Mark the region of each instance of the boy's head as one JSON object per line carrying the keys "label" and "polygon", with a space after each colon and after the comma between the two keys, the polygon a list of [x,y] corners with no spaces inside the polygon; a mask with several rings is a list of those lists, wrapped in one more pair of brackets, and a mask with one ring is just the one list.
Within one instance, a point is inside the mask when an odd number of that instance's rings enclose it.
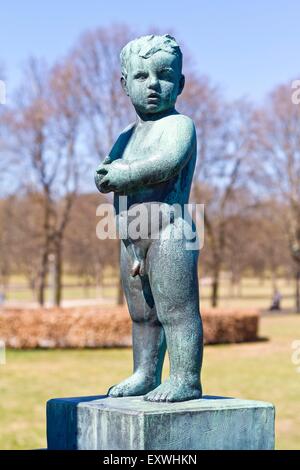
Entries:
{"label": "boy's head", "polygon": [[145,114],[152,114],[165,111],[174,107],[177,97],[182,91],[184,84],[184,77],[182,74],[182,54],[180,49],[174,38],[169,35],[158,36],[148,35],[134,40],[128,43],[122,50],[120,56],[121,60],[122,74],[121,82],[124,89],[130,98],[137,112]]}

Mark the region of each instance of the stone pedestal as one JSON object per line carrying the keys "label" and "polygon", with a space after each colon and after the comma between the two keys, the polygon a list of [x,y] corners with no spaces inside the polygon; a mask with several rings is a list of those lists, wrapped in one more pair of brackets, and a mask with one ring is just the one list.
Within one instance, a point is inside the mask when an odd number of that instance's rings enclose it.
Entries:
{"label": "stone pedestal", "polygon": [[187,450],[216,449],[274,449],[274,406],[269,403],[230,398],[206,396],[201,399],[177,403],[153,403],[144,401],[142,397],[114,398],[103,396],[53,399],[47,403],[47,437],[49,449],[148,450]]}

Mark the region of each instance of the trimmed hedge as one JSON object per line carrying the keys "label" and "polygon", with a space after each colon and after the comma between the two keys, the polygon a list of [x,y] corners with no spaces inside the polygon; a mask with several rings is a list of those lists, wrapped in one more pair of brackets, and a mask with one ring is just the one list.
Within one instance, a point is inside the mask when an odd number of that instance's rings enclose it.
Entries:
{"label": "trimmed hedge", "polygon": [[245,310],[213,309],[209,310],[207,309],[202,312],[204,335],[204,340],[205,344],[236,343],[255,341],[258,339],[259,318],[259,312],[255,310]]}
{"label": "trimmed hedge", "polygon": [[[66,308],[62,309],[0,309],[0,339],[4,341],[7,347],[18,349],[51,348],[69,348],[122,347],[131,346],[131,321],[126,307],[99,306],[95,307]],[[256,340],[258,333],[259,313],[255,311],[245,311],[214,309],[202,311],[205,344],[232,343]]]}

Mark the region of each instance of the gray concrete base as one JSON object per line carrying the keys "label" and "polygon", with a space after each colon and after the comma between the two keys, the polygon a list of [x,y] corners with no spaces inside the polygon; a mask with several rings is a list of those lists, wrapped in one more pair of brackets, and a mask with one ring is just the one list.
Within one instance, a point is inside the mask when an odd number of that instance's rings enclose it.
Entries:
{"label": "gray concrete base", "polygon": [[206,396],[201,399],[177,403],[153,403],[144,401],[142,397],[114,398],[103,396],[53,399],[47,402],[47,437],[49,449],[83,449],[122,450],[187,450],[216,449],[274,449],[274,431],[275,411],[273,405],[269,403],[230,398]]}

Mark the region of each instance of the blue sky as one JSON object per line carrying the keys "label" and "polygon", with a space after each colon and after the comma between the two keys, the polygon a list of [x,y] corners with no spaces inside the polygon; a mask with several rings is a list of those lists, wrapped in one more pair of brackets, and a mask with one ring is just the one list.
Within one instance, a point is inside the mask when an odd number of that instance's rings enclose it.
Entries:
{"label": "blue sky", "polygon": [[155,0],[144,2],[135,0],[109,1],[85,0],[81,2],[73,0],[51,0],[44,2],[29,0],[23,2],[15,0],[0,0],[0,62],[5,62],[9,92],[16,85],[20,76],[20,69],[29,55],[45,57],[49,62],[66,53],[82,32],[95,27],[115,23],[126,23],[142,32],[148,30],[150,26],[156,26],[166,31],[175,31],[178,42],[183,41],[192,54],[196,67],[200,73],[207,74],[216,82],[222,85],[229,98],[237,98],[245,95],[258,101],[276,84],[294,78],[300,78],[299,50],[300,46],[300,0],[253,0],[248,2],[240,0],[187,0],[183,1]]}

